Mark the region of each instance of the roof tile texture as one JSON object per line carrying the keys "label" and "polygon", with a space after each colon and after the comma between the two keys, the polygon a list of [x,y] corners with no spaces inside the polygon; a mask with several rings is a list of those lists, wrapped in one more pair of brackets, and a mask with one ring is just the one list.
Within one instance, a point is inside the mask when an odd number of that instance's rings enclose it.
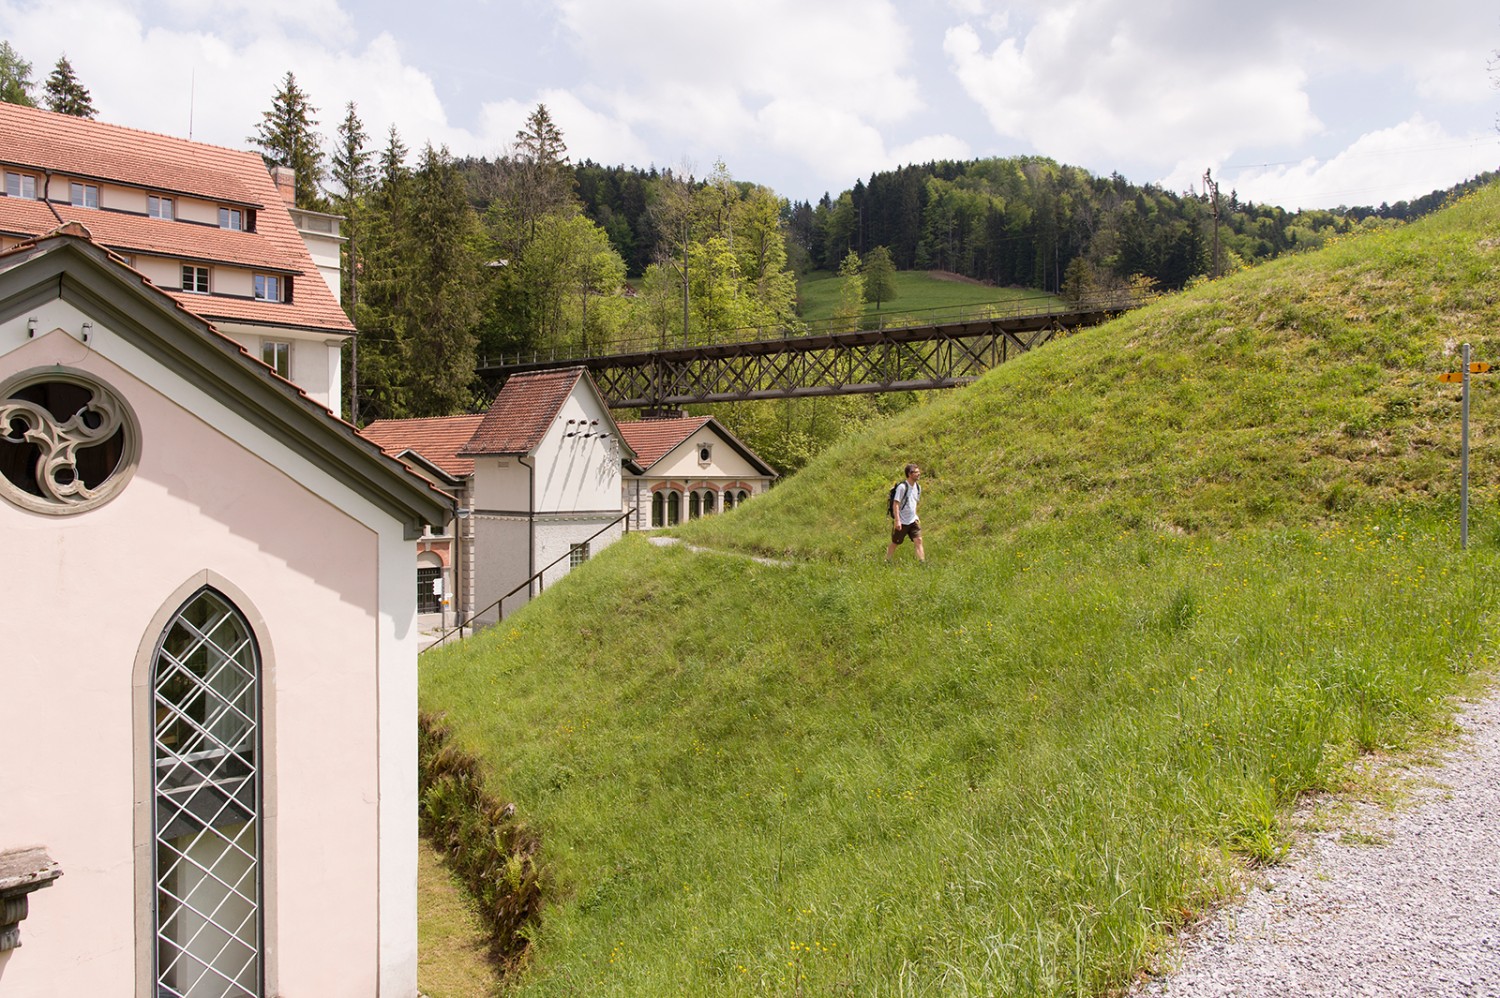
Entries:
{"label": "roof tile texture", "polygon": [[710,421],[711,417],[646,419],[632,422],[622,422],[618,424],[622,437],[636,454],[636,462],[642,469],[648,469],[669,452]]}
{"label": "roof tile texture", "polygon": [[[0,102],[0,164],[36,172],[52,170],[63,189],[50,191],[52,205],[63,220],[78,220],[88,227],[94,240],[118,253],[157,255],[297,274],[292,303],[270,303],[215,296],[173,295],[203,318],[235,320],[350,333],[354,328],[319,273],[259,153],[210,145]],[[242,232],[67,204],[67,177],[94,180],[236,206],[258,206],[256,232]],[[0,197],[0,231],[19,236],[41,236],[61,224],[44,202]]]}
{"label": "roof tile texture", "polygon": [[536,448],[584,373],[583,367],[514,375],[505,383],[470,441],[459,453],[465,456],[500,454],[527,454]]}
{"label": "roof tile texture", "polygon": [[408,449],[455,478],[463,478],[473,473],[474,458],[458,454],[478,428],[484,417],[481,413],[455,416],[426,418],[376,420],[365,426],[361,432],[391,455],[396,456]]}

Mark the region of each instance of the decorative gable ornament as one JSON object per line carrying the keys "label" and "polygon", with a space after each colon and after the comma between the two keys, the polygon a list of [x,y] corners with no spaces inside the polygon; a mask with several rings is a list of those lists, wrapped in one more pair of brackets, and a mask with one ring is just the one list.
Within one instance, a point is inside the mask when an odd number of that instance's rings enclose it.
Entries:
{"label": "decorative gable ornament", "polygon": [[28,511],[52,515],[83,513],[107,502],[122,490],[134,472],[140,452],[138,421],[121,396],[88,375],[60,367],[27,371],[0,385],[0,497]]}

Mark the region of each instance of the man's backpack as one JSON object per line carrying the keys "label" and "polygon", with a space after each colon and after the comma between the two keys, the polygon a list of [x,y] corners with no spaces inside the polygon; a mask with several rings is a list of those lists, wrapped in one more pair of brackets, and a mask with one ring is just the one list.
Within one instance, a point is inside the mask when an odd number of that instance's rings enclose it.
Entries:
{"label": "man's backpack", "polygon": [[886,517],[892,517],[892,506],[896,501],[896,490],[903,484],[904,479],[893,484],[890,489],[888,494],[888,498],[884,508],[884,513]]}

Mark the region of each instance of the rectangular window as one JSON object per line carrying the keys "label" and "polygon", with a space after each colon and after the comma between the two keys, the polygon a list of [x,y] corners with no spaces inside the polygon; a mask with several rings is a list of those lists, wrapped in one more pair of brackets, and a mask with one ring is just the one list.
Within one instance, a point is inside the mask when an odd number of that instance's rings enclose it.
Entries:
{"label": "rectangular window", "polygon": [[69,184],[70,196],[70,203],[74,206],[96,209],[99,207],[99,188],[95,185],[73,182]]}
{"label": "rectangular window", "polygon": [[278,302],[283,300],[281,293],[281,281],[279,277],[272,275],[254,274],[254,296],[257,300]]}
{"label": "rectangular window", "polygon": [[283,378],[290,380],[290,354],[291,346],[290,342],[265,340],[262,344],[262,359],[264,363],[271,367]]}
{"label": "rectangular window", "polygon": [[149,195],[147,215],[150,217],[170,220],[174,219],[174,203],[172,198]]}
{"label": "rectangular window", "polygon": [[570,568],[575,568],[589,559],[589,544],[585,542],[580,544],[574,544],[570,546],[570,556],[569,560]]}
{"label": "rectangular window", "polygon": [[243,230],[244,215],[240,209],[235,209],[220,207],[218,211],[219,221],[219,227],[223,229],[239,231]]}
{"label": "rectangular window", "polygon": [[442,568],[418,567],[417,572],[417,593],[418,613],[428,614],[440,612],[442,608]]}
{"label": "rectangular window", "polygon": [[7,172],[5,176],[6,192],[7,196],[30,199],[36,199],[36,178],[31,175]]}
{"label": "rectangular window", "polygon": [[182,275],[182,290],[193,293],[208,294],[210,290],[210,283],[209,268],[191,265],[183,265],[181,269]]}

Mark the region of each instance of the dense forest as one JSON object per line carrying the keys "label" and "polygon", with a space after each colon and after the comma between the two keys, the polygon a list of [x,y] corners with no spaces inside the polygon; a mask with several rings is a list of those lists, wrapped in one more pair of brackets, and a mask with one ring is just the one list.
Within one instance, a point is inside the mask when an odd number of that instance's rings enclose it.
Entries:
{"label": "dense forest", "polygon": [[[605,351],[624,342],[697,343],[741,327],[799,327],[799,277],[817,269],[837,274],[840,291],[835,321],[857,322],[865,303],[888,299],[891,269],[942,271],[997,286],[1043,289],[1072,298],[1127,285],[1172,290],[1362,229],[1400,224],[1441,206],[1451,195],[1491,181],[1493,173],[1407,203],[1294,213],[1220,194],[1214,185],[1182,194],[1033,157],[931,162],[879,173],[817,203],[789,202],[765,186],[736,179],[722,162],[704,176],[570,160],[562,128],[539,104],[508,148],[495,158],[455,158],[444,148],[410,149],[393,126],[376,148],[351,102],[329,136],[318,131],[318,109],[288,71],[251,137],[268,164],[289,166],[296,172],[298,205],[344,215],[343,303],[360,331],[346,364],[352,420],[439,415],[480,408],[488,399],[474,372],[480,360],[536,350]],[[794,470],[844,429],[911,398],[863,397],[722,405],[714,412],[784,471]],[[92,98],[63,57],[43,86],[31,80],[31,64],[0,41],[0,99],[92,117]]]}

